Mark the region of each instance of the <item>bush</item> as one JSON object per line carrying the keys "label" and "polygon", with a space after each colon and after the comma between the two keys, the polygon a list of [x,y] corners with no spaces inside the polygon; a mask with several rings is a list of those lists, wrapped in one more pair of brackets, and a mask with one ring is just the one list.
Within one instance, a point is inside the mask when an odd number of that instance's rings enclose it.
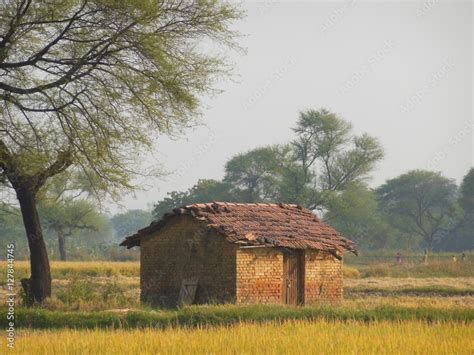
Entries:
{"label": "bush", "polygon": [[74,278],[69,283],[67,287],[63,290],[57,293],[57,298],[65,304],[70,305],[77,302],[82,301],[93,301],[95,292],[93,288],[91,287],[90,283]]}
{"label": "bush", "polygon": [[361,275],[358,269],[354,267],[343,266],[343,276],[346,278],[360,278]]}

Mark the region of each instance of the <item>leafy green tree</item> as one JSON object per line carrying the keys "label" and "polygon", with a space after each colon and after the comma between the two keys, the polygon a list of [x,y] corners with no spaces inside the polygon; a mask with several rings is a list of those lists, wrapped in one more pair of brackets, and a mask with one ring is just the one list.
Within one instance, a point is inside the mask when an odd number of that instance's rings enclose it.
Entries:
{"label": "leafy green tree", "polygon": [[158,135],[174,133],[191,124],[199,109],[199,96],[213,92],[212,81],[226,71],[222,58],[210,50],[203,50],[203,40],[232,46],[233,33],[229,29],[230,22],[239,17],[240,13],[234,6],[217,0],[173,1],[66,0],[62,1],[26,0],[7,0],[0,3],[0,181],[14,189],[20,206],[30,251],[31,277],[25,287],[35,301],[40,302],[51,295],[51,277],[47,252],[37,208],[37,194],[48,179],[67,170],[84,170],[96,191],[107,191],[115,196],[124,189],[132,189],[131,178],[139,169],[137,156],[145,150],[150,151]]}
{"label": "leafy green tree", "polygon": [[454,182],[438,173],[429,171],[415,170],[388,181],[377,189],[377,196],[384,215],[393,227],[412,236],[420,236],[423,240],[426,247],[431,249],[456,225],[460,211],[456,202],[457,187]]}
{"label": "leafy green tree", "polygon": [[67,171],[62,174],[54,176],[48,180],[38,194],[38,209],[42,225],[46,227],[47,231],[51,232],[56,236],[60,258],[60,260],[66,260],[66,238],[73,236],[77,236],[79,231],[104,232],[103,223],[104,218],[99,212],[94,204],[86,198],[91,196],[91,191],[88,190],[90,186],[84,174],[74,174],[69,171]]}
{"label": "leafy green tree", "polygon": [[[70,235],[66,239],[66,248],[68,260],[101,260],[112,257],[117,247],[114,243],[113,236],[113,231],[111,223],[108,217],[101,213],[97,213],[95,209],[83,218],[84,224],[80,224],[79,228],[73,227]],[[54,256],[58,255],[56,251],[57,247],[57,233],[53,230],[46,228],[46,242],[50,246],[49,251],[50,255]]]}
{"label": "leafy green tree", "polygon": [[328,193],[343,190],[348,183],[364,180],[377,162],[383,158],[383,149],[377,140],[367,134],[357,136],[352,134],[352,125],[326,109],[319,110],[306,110],[301,113],[294,131],[297,137],[292,143],[295,159],[300,169],[301,181],[301,189],[308,188],[314,192],[309,200],[305,202],[305,206],[311,209],[321,208],[325,204]]}
{"label": "leafy green tree", "polygon": [[357,243],[359,249],[364,250],[397,249],[401,248],[406,249],[410,247],[410,241],[405,239],[401,233],[391,227],[381,214],[375,194],[364,182],[354,182],[347,185],[343,192],[332,193],[328,196],[327,211],[324,215],[324,220],[343,234]]}
{"label": "leafy green tree", "polygon": [[50,200],[41,201],[39,205],[39,211],[42,222],[45,227],[56,234],[60,259],[66,261],[66,239],[81,230],[99,231],[102,222],[102,218],[100,214],[96,209],[93,203],[84,199],[75,199],[69,198],[56,201]]}
{"label": "leafy green tree", "polygon": [[322,195],[326,193],[319,189],[315,182],[315,173],[304,171],[296,157],[293,147],[290,145],[285,145],[280,152],[279,160],[280,164],[278,184],[278,195],[277,200],[301,205],[313,209],[313,201],[322,201]]}
{"label": "leafy green tree", "polygon": [[159,219],[166,213],[178,207],[195,203],[205,203],[213,201],[221,201],[236,202],[241,201],[240,197],[232,190],[232,185],[227,182],[222,182],[210,179],[203,179],[198,181],[198,183],[188,190],[184,192],[178,192],[174,191],[169,193],[163,200],[157,202],[154,206],[153,215],[155,219]]}
{"label": "leafy green tree", "polygon": [[134,209],[136,210],[129,210],[123,213],[116,214],[111,218],[111,222],[115,233],[115,239],[120,242],[126,237],[149,225],[152,220],[152,215],[149,211]]}
{"label": "leafy green tree", "polygon": [[460,186],[460,190],[459,203],[466,213],[474,213],[474,168],[471,168],[467,174],[464,177]]}
{"label": "leafy green tree", "polygon": [[227,162],[224,181],[231,183],[245,202],[272,201],[283,201],[289,203],[296,203],[311,209],[323,209],[328,197],[335,191],[342,191],[349,183],[363,181],[376,164],[383,156],[383,150],[376,139],[365,134],[356,137],[351,133],[352,125],[325,109],[301,111],[295,130],[296,138],[289,144],[258,148],[235,156]]}
{"label": "leafy green tree", "polygon": [[471,168],[467,174],[464,177],[460,186],[459,203],[463,209],[464,214],[458,225],[456,226],[454,238],[451,239],[449,245],[443,246],[452,250],[456,250],[460,251],[465,250],[474,250],[474,168]]}
{"label": "leafy green tree", "polygon": [[225,174],[224,181],[232,185],[235,193],[241,197],[241,202],[258,202],[275,200],[278,195],[278,184],[284,155],[281,147],[276,146],[265,147],[257,148],[248,152],[239,154],[231,158],[225,165]]}

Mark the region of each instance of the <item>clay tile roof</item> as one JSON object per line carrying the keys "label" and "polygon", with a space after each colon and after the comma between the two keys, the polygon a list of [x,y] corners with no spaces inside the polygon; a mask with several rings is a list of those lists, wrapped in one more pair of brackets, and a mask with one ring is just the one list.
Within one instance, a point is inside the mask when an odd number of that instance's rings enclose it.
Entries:
{"label": "clay tile roof", "polygon": [[293,204],[251,203],[253,204],[217,202],[188,205],[174,209],[171,213],[167,213],[161,220],[153,222],[147,227],[128,237],[120,245],[130,248],[139,245],[141,237],[157,231],[172,218],[178,215],[190,215],[223,234],[227,241],[245,246],[259,246],[278,247],[294,249],[313,249],[329,251],[335,255],[341,254],[345,251],[357,252],[353,242],[341,236],[336,230],[322,222],[309,210]]}

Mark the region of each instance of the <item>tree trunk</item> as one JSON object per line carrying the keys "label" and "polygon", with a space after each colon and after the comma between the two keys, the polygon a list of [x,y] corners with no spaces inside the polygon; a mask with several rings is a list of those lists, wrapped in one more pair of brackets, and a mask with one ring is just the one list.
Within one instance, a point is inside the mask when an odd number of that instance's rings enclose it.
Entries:
{"label": "tree trunk", "polygon": [[60,256],[60,260],[62,261],[66,261],[65,239],[65,237],[64,232],[60,229],[57,230],[58,243]]}
{"label": "tree trunk", "polygon": [[28,242],[30,253],[31,276],[29,282],[29,291],[31,295],[27,295],[27,297],[31,296],[32,300],[37,302],[41,302],[46,298],[51,296],[51,277],[49,261],[46,247],[43,236],[39,217],[36,204],[36,193],[28,186],[16,186],[16,193],[19,202]]}

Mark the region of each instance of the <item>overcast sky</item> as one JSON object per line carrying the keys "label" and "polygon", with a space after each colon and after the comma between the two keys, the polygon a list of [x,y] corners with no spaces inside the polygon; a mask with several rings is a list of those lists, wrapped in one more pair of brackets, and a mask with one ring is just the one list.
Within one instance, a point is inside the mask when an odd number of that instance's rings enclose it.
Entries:
{"label": "overcast sky", "polygon": [[[223,93],[207,101],[202,120],[206,125],[189,131],[181,139],[173,140],[165,138],[158,142],[156,153],[144,164],[160,162],[170,174],[167,178],[148,182],[151,186],[148,191],[125,197],[123,203],[125,208],[146,208],[170,191],[188,189],[201,178],[222,179],[224,163],[235,154],[265,145],[288,142],[292,137],[292,130],[300,110],[325,107],[352,123],[356,132],[367,132],[380,140],[387,155],[373,173],[370,185],[377,186],[387,179],[417,168],[439,171],[458,182],[474,163],[473,78],[473,3],[450,1],[371,2],[355,1],[331,2],[280,2],[268,1],[242,3],[248,15],[235,26],[242,36],[238,43],[247,50],[246,54],[231,53],[236,75],[233,80],[217,83]],[[110,205],[110,213],[120,211],[116,205]]]}

